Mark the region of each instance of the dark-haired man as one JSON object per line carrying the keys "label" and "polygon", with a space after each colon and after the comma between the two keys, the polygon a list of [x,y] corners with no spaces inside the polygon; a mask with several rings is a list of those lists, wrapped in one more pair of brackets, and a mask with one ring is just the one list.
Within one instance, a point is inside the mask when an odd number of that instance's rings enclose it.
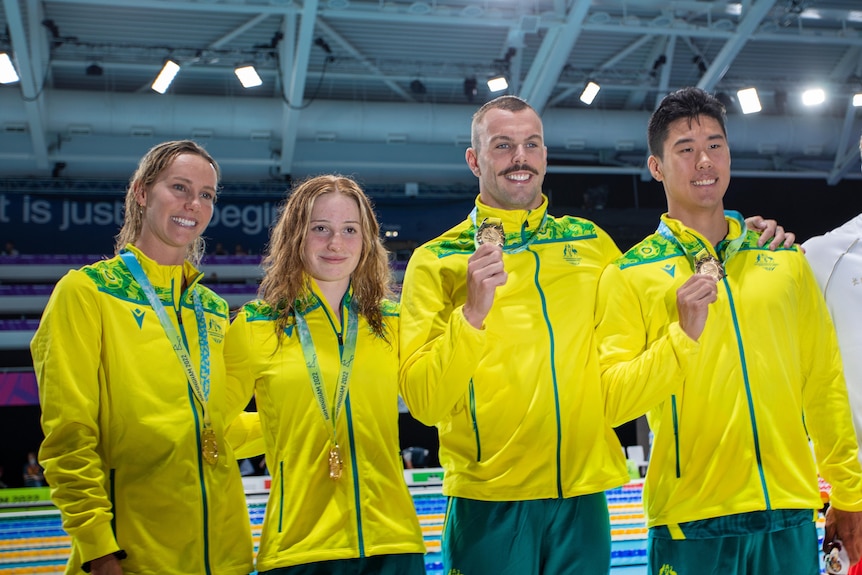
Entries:
{"label": "dark-haired man", "polygon": [[836,338],[823,298],[808,264],[798,246],[771,252],[758,246],[756,235],[746,230],[740,214],[724,210],[724,196],[730,181],[730,156],[723,105],[701,89],[687,87],[665,97],[649,121],[650,172],[664,186],[668,209],[655,231],[605,270],[600,282],[597,313],[602,379],[606,388],[627,387],[634,395],[660,381],[674,385],[674,391],[647,414],[655,436],[643,494],[648,525],[648,574],[680,573],[735,575],[771,573],[815,575],[819,572],[815,518],[820,505],[817,470],[833,485],[833,507],[827,516],[827,531],[836,530],[854,561],[859,559],[862,543],[856,532],[862,520],[862,477]]}

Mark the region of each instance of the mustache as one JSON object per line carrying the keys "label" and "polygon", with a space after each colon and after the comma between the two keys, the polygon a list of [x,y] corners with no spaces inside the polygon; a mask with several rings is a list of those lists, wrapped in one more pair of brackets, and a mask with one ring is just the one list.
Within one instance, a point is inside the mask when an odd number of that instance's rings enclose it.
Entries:
{"label": "mustache", "polygon": [[535,175],[539,174],[538,170],[527,164],[521,164],[517,165],[514,165],[504,170],[497,175],[501,176],[505,176],[512,173],[520,171],[526,171],[531,173]]}

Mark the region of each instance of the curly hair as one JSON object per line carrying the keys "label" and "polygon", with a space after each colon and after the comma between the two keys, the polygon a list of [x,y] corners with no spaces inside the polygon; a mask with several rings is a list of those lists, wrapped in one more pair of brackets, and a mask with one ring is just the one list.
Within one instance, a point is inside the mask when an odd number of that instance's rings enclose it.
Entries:
{"label": "curly hair", "polygon": [[[182,154],[191,154],[200,156],[212,166],[216,175],[216,188],[220,179],[220,169],[217,163],[203,147],[191,140],[180,140],[160,143],[151,148],[140,161],[136,170],[130,179],[125,195],[125,213],[123,226],[115,238],[115,254],[119,253],[127,244],[136,242],[141,234],[143,219],[143,212],[137,201],[136,195],[139,188],[147,188],[153,185],[167,168],[171,166],[175,159]],[[186,258],[197,267],[205,252],[205,240],[199,235],[194,242],[189,245]]]}
{"label": "curly hair", "polygon": [[391,274],[389,266],[389,256],[379,236],[379,228],[370,199],[353,179],[337,174],[313,176],[295,185],[280,210],[280,214],[271,232],[269,245],[262,263],[265,272],[257,296],[277,311],[276,330],[280,340],[296,306],[308,301],[311,296],[310,278],[306,272],[308,266],[304,259],[304,250],[312,211],[316,200],[326,193],[338,193],[353,199],[359,207],[362,236],[361,254],[356,268],[351,275],[353,291],[352,301],[360,315],[364,316],[375,334],[387,341],[381,306],[383,300],[391,295],[390,288]]}

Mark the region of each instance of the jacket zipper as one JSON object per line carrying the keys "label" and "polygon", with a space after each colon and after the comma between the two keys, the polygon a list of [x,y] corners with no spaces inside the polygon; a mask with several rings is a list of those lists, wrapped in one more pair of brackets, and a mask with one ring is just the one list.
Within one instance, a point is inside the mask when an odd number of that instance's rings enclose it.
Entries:
{"label": "jacket zipper", "polygon": [[351,465],[353,470],[354,498],[356,513],[356,520],[358,539],[359,554],[360,558],[364,558],[366,554],[364,546],[364,539],[361,503],[358,466],[356,456],[356,447],[352,422],[352,413],[349,390],[345,400],[345,409],[347,418]]}
{"label": "jacket zipper", "polygon": [[765,477],[760,446],[753,400],[752,396],[746,359],[733,298],[726,277],[721,280],[724,285],[728,298],[738,349],[747,400],[748,404],[754,444],[757,466],[765,501],[766,509],[771,510],[771,504]]}
{"label": "jacket zipper", "polygon": [[[202,446],[201,429],[202,425],[197,407],[196,397],[192,391],[189,383],[187,382],[188,391],[190,396],[190,405],[194,414],[197,440],[197,457],[201,494],[201,498],[203,517],[203,555],[204,567],[206,575],[211,575],[210,555],[209,548],[210,541],[209,532],[209,520],[208,497],[204,468],[202,460]],[[177,317],[179,330],[187,350],[189,346],[182,319],[182,302],[190,287],[194,284],[194,280],[186,289],[181,292],[177,307],[175,309]]]}
{"label": "jacket zipper", "polygon": [[562,464],[562,428],[560,406],[559,391],[557,386],[556,363],[555,341],[553,327],[548,314],[547,301],[539,280],[539,276],[541,261],[537,252],[529,247],[528,252],[533,254],[535,265],[534,283],[541,302],[542,313],[548,333],[550,348],[550,358],[551,378],[554,400],[554,411],[557,435],[556,440],[556,467],[555,471],[556,477],[557,497],[562,498],[563,492],[561,468]]}
{"label": "jacket zipper", "polygon": [[[364,558],[366,554],[364,546],[364,536],[363,532],[361,503],[358,465],[356,457],[356,445],[354,432],[352,422],[352,412],[349,389],[346,392],[344,408],[348,432],[348,443],[350,451],[350,460],[353,473],[354,499],[354,503],[356,511],[356,522],[358,541],[358,549],[360,558]],[[343,338],[346,327],[345,323],[349,315],[346,311],[342,301],[342,321],[339,329],[337,329],[335,324],[330,317],[330,322],[337,337],[339,348],[339,356],[343,355],[343,349],[344,343]]]}

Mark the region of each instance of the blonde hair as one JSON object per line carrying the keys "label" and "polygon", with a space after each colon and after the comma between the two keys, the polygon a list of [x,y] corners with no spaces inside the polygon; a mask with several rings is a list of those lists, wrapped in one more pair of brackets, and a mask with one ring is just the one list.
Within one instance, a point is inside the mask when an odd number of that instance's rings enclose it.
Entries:
{"label": "blonde hair", "polygon": [[384,326],[381,308],[382,300],[389,296],[391,275],[389,267],[388,254],[379,237],[379,225],[374,214],[371,201],[356,182],[342,175],[332,174],[308,178],[295,186],[280,210],[280,215],[271,232],[269,245],[262,263],[265,273],[258,292],[259,297],[280,313],[276,323],[276,330],[280,339],[297,303],[307,302],[311,295],[310,279],[306,272],[307,264],[304,260],[304,250],[311,214],[316,200],[326,193],[338,193],[353,199],[359,207],[362,236],[361,254],[356,268],[351,275],[353,291],[352,301],[360,315],[366,319],[376,335],[388,341]]}
{"label": "blonde hair", "polygon": [[[198,155],[211,164],[216,174],[216,188],[220,179],[220,168],[214,159],[196,142],[189,140],[161,142],[150,149],[140,161],[136,170],[130,179],[125,195],[125,213],[123,226],[115,237],[115,254],[119,253],[127,244],[136,242],[141,234],[143,219],[143,211],[137,202],[137,191],[142,188],[147,189],[155,183],[164,170],[168,168],[179,155],[186,154]],[[199,235],[188,248],[186,259],[198,266],[205,252],[205,240]]]}

